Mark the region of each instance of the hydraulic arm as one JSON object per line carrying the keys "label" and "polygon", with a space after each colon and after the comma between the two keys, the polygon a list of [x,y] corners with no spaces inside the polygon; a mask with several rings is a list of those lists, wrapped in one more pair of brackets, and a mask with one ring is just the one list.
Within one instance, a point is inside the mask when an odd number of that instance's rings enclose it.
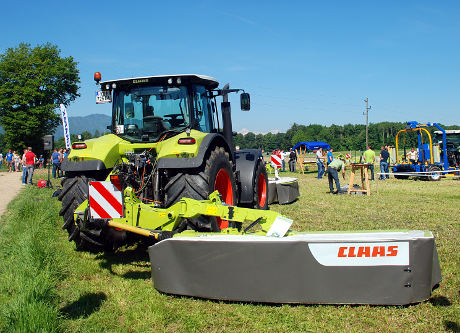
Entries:
{"label": "hydraulic arm", "polygon": [[[176,230],[180,230],[180,224],[186,219],[191,219],[203,216],[210,216],[229,221],[229,228],[220,231],[226,234],[244,234],[249,232],[254,226],[259,225],[261,229],[251,234],[284,237],[293,221],[273,211],[259,210],[230,206],[223,203],[217,190],[210,194],[208,200],[196,200],[188,198],[183,198],[175,204],[167,208],[160,208],[152,204],[143,203],[135,194],[135,190],[128,186],[123,192],[123,217],[106,219],[107,225],[116,228],[121,229],[148,237],[153,237],[158,240],[169,238],[176,234]],[[89,208],[86,200],[75,212],[75,219],[85,219],[84,224],[88,221],[89,215],[81,213]],[[242,230],[243,224],[249,224]],[[92,204],[90,198],[89,207]]]}

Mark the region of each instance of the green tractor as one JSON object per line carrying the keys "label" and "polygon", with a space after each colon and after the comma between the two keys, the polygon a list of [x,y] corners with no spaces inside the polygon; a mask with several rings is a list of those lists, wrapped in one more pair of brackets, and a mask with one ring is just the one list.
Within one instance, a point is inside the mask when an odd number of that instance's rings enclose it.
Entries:
{"label": "green tractor", "polygon": [[[130,187],[141,202],[152,204],[159,208],[167,208],[185,198],[204,200],[214,191],[219,191],[223,204],[268,210],[268,180],[262,155],[259,150],[252,149],[235,151],[234,147],[230,105],[228,98],[229,93],[243,91],[238,89],[229,89],[229,84],[218,90],[218,82],[212,77],[200,75],[169,75],[124,79],[101,82],[101,75],[97,72],[94,77],[99,88],[96,98],[97,103],[112,103],[112,123],[108,128],[112,132],[99,138],[73,143],[71,152],[61,165],[66,175],[59,198],[62,202],[61,214],[64,219],[63,229],[67,230],[70,241],[75,241],[77,248],[95,251],[106,249],[114,249],[128,241],[135,235],[122,229],[111,228],[101,220],[87,218],[88,182],[110,180],[122,189]],[[232,223],[218,217],[204,216],[187,219],[176,228],[178,232],[189,229],[197,231],[216,232],[229,227]],[[246,111],[250,109],[250,97],[244,90],[240,95],[241,109]],[[222,96],[220,118],[216,98]],[[86,217],[79,218],[76,210]]]}

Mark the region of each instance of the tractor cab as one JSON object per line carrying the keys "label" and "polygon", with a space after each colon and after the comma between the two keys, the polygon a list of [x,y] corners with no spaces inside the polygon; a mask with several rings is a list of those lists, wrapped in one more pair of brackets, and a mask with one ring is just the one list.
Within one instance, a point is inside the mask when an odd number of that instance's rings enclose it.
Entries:
{"label": "tractor cab", "polygon": [[[449,165],[458,168],[460,167],[460,130],[445,130],[446,140],[446,149],[447,157]],[[439,143],[442,152],[443,150],[443,133],[440,131],[435,131],[434,133],[435,135],[434,140]]]}
{"label": "tractor cab", "polygon": [[168,76],[156,76],[101,82],[101,91],[98,95],[106,97],[97,99],[97,103],[106,102],[112,102],[112,123],[110,127],[113,133],[130,142],[158,142],[165,134],[182,132],[188,129],[195,129],[207,133],[213,132],[217,127],[217,121],[213,115],[214,102],[212,101],[210,92],[218,86],[218,82],[211,77],[199,75],[172,75]]}
{"label": "tractor cab", "polygon": [[[216,102],[215,97],[221,95],[223,96],[231,90],[217,90],[218,82],[213,78],[208,76],[192,74],[172,75],[143,77],[101,82],[100,86],[101,90],[97,92],[96,103],[105,103],[112,102],[112,123],[109,127],[114,134],[130,142],[157,142],[168,134],[176,134],[192,129],[207,133],[217,132],[219,128],[219,118],[216,111]],[[243,103],[247,103],[242,95],[242,109],[248,107]],[[99,84],[100,74],[95,73],[95,80]]]}

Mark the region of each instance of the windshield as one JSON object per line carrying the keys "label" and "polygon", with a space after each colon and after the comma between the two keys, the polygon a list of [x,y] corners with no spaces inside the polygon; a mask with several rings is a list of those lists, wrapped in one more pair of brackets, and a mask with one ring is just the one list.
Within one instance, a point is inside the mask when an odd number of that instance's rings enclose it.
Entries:
{"label": "windshield", "polygon": [[187,88],[183,86],[179,87],[155,86],[150,87],[138,87],[127,90],[118,90],[114,91],[113,101],[114,129],[117,135],[131,142],[153,142],[158,141],[166,132],[180,132],[190,125],[190,118]]}
{"label": "windshield", "polygon": [[[447,147],[448,149],[451,148],[455,148],[460,146],[460,133],[451,133],[447,134],[446,132]],[[442,142],[442,134],[440,134],[436,133],[435,140],[438,141]]]}

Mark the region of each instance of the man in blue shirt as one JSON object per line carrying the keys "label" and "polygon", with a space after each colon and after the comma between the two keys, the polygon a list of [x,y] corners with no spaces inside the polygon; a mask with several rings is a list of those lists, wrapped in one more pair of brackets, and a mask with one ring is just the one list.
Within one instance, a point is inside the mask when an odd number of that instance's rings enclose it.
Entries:
{"label": "man in blue shirt", "polygon": [[327,164],[329,165],[333,160],[334,159],[333,154],[333,150],[334,149],[330,148],[327,154]]}
{"label": "man in blue shirt", "polygon": [[56,148],[55,148],[51,157],[52,161],[52,174],[53,178],[56,178],[56,170],[57,172],[59,177],[59,172],[61,164],[60,157],[60,155]]}
{"label": "man in blue shirt", "polygon": [[388,161],[389,157],[389,153],[384,145],[381,147],[380,158],[380,169],[381,173],[386,173],[386,175],[380,175],[379,179],[383,180],[384,178],[389,179],[389,165]]}
{"label": "man in blue shirt", "polygon": [[11,172],[13,171],[12,167],[13,169],[13,154],[11,153],[11,149],[9,149],[8,153],[7,153],[5,158],[6,158],[7,167],[9,172]]}

